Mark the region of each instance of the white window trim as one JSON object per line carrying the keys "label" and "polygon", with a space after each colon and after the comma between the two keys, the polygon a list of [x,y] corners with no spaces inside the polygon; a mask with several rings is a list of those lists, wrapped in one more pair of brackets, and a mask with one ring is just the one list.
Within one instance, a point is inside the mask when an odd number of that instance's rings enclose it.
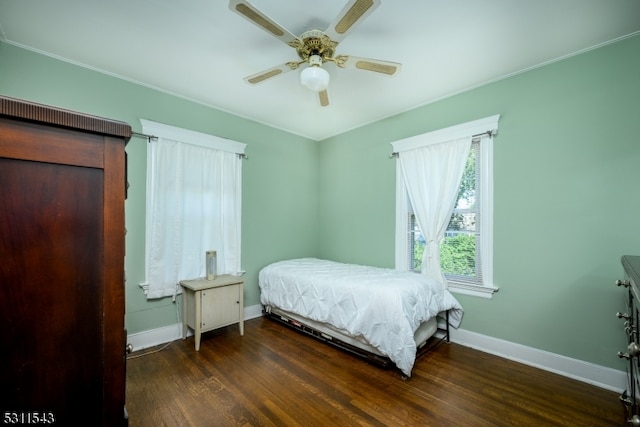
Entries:
{"label": "white window trim", "polygon": [[[500,289],[494,285],[493,276],[493,203],[481,203],[482,237],[481,241],[482,267],[484,286],[448,281],[448,288],[451,292],[485,298],[492,298],[493,294]],[[464,137],[481,134],[491,131],[494,136],[497,132],[500,115],[495,115],[481,119],[392,142],[394,152],[399,153],[433,144],[440,143]],[[408,198],[403,176],[400,168],[396,166],[396,232],[395,265],[397,269],[408,270],[409,261],[407,220],[408,210]],[[480,145],[481,179],[481,193],[484,200],[493,201],[493,137],[484,137]]]}

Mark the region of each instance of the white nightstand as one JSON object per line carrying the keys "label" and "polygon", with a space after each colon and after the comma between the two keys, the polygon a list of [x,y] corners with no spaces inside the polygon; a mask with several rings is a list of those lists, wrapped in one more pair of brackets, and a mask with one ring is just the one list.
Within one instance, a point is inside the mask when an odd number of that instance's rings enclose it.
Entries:
{"label": "white nightstand", "polygon": [[202,278],[191,280],[186,280],[179,282],[183,289],[183,340],[187,335],[187,327],[194,329],[195,343],[195,350],[199,352],[201,333],[236,323],[239,324],[240,335],[244,334],[243,309],[243,280],[240,276],[226,275],[221,275],[212,280]]}

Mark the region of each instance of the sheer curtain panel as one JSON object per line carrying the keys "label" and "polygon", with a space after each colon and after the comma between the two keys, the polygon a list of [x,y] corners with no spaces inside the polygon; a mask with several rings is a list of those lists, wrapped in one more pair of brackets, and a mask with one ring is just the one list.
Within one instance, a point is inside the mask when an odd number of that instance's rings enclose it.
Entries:
{"label": "sheer curtain panel", "polygon": [[148,144],[147,161],[147,187],[145,265],[146,281],[143,286],[148,299],[174,296],[179,290],[178,281],[205,276],[205,251],[217,250],[217,270],[219,274],[234,273],[241,270],[240,248],[241,236],[241,174],[242,160],[239,155],[244,153],[245,144],[227,140],[213,136],[144,120],[141,120],[144,133],[157,136],[157,140],[153,140]]}
{"label": "sheer curtain panel", "polygon": [[424,147],[402,152],[399,157],[399,163],[409,198],[413,207],[416,219],[426,241],[422,262],[422,273],[434,278],[443,283],[447,283],[441,270],[440,259],[440,243],[444,237],[454,207],[459,186],[471,145],[471,136],[446,142],[429,145]]}

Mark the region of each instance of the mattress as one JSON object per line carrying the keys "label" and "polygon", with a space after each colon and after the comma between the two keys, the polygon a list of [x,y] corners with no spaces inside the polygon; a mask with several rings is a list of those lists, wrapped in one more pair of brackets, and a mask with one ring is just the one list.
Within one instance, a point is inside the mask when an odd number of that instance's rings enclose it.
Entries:
{"label": "mattress", "polygon": [[302,258],[273,263],[262,269],[259,274],[260,297],[262,306],[276,308],[320,324],[359,342],[371,346],[376,352],[389,358],[406,376],[410,376],[415,359],[418,345],[415,339],[415,334],[423,324],[443,313],[448,312],[447,318],[451,326],[458,327],[464,311],[458,302],[449,292],[443,284],[418,273],[351,264],[346,264],[312,258]]}

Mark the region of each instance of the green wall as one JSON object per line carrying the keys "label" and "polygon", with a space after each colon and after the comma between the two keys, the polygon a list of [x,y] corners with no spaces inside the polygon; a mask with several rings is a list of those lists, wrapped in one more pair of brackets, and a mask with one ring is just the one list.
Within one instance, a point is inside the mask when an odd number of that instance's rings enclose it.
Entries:
{"label": "green wall", "polygon": [[[318,229],[312,225],[317,223],[318,143],[192,102],[6,44],[0,43],[0,94],[128,122],[135,131],[142,132],[139,119],[143,118],[236,140],[247,144],[246,152],[249,158],[243,162],[242,241],[242,266],[246,270],[245,305],[259,304],[258,270],[272,261],[299,256],[314,256]],[[144,282],[144,227],[145,213],[146,139],[132,138],[127,147],[129,192],[125,207],[127,233],[126,240],[126,324],[129,334],[175,324],[177,309],[171,298],[148,301],[138,284]]]}
{"label": "green wall", "polygon": [[407,112],[323,141],[320,150],[320,257],[336,260],[386,266],[394,265],[395,161],[390,159],[391,141],[492,115],[502,114],[494,147],[494,280],[500,290],[491,300],[457,295],[465,310],[463,329],[602,365],[624,370],[623,364],[614,354],[625,347],[621,321],[614,314],[624,310],[624,292],[613,284],[623,276],[619,258],[625,254],[640,254],[640,46],[640,37],[634,37]]}
{"label": "green wall", "polygon": [[[140,132],[139,117],[246,142],[249,159],[243,163],[243,267],[246,271],[246,306],[260,303],[256,276],[261,267],[277,259],[308,256],[390,267],[394,264],[395,161],[389,158],[392,141],[495,114],[501,114],[499,134],[495,140],[495,284],[501,288],[492,300],[456,295],[466,310],[462,327],[468,330],[617,369],[625,369],[615,355],[624,341],[621,324],[614,314],[624,308],[623,292],[612,284],[623,275],[619,260],[622,254],[640,254],[640,140],[638,126],[640,114],[640,36],[558,62],[374,123],[318,143],[195,103],[6,44],[0,43],[0,94],[53,105],[128,122]],[[128,144],[130,192],[126,203],[127,241],[126,268],[127,328],[131,334],[176,323],[176,307],[169,298],[148,302],[137,283],[143,282],[146,140],[135,138]]]}

